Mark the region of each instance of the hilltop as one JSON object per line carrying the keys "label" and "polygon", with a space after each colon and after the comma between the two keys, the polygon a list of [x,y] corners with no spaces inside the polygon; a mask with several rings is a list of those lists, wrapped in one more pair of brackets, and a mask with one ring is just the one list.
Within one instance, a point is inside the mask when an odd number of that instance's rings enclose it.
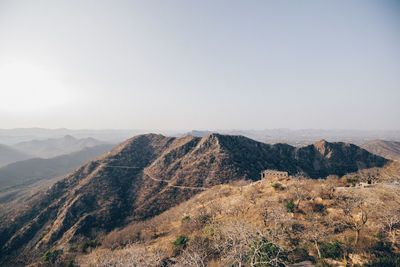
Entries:
{"label": "hilltop", "polygon": [[83,165],[55,184],[48,190],[37,195],[26,205],[2,214],[0,229],[1,253],[10,257],[2,260],[10,260],[23,248],[33,251],[42,251],[55,246],[64,246],[85,240],[93,239],[133,221],[141,221],[155,216],[213,186],[240,180],[258,180],[260,171],[264,169],[286,170],[293,175],[300,172],[312,178],[321,178],[331,175],[341,175],[367,168],[384,166],[389,161],[348,143],[330,143],[323,140],[315,144],[299,148],[284,144],[270,145],[258,142],[242,136],[233,136],[210,134],[205,137],[186,137],[178,138],[152,134],[133,137],[98,158]]}

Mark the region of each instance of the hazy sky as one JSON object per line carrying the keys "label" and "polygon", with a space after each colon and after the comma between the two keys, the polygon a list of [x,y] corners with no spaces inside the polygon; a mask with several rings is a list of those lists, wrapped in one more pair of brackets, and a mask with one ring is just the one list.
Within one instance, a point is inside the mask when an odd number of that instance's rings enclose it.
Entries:
{"label": "hazy sky", "polygon": [[130,1],[36,1],[0,0],[0,128],[29,127],[180,129],[317,128],[400,129],[400,1],[348,1],[236,1],[232,0]]}

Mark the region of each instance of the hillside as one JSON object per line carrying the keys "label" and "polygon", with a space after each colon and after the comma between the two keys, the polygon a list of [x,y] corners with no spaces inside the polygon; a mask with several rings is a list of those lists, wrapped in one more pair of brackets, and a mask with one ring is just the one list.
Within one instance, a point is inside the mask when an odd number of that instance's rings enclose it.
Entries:
{"label": "hillside", "polygon": [[137,136],[128,140],[102,156],[80,167],[46,191],[32,199],[31,203],[2,215],[0,228],[1,254],[10,256],[22,247],[34,251],[42,251],[57,245],[61,246],[74,243],[84,239],[93,239],[118,227],[133,221],[140,221],[154,216],[188,199],[194,195],[212,186],[243,179],[258,180],[260,171],[266,169],[287,170],[291,175],[301,172],[313,178],[324,177],[331,174],[341,175],[364,168],[381,167],[389,161],[350,144],[321,141],[314,145],[298,148],[283,144],[269,145],[240,136],[228,136],[211,134],[203,138],[193,137],[173,138],[160,135],[149,134]]}
{"label": "hillside", "polygon": [[34,157],[49,158],[54,157],[79,151],[85,148],[100,145],[106,143],[93,138],[86,138],[78,139],[70,135],[67,135],[61,138],[53,138],[42,140],[34,140],[22,142],[13,145],[14,148],[24,152],[36,156]]}
{"label": "hillside", "polygon": [[14,162],[27,159],[33,157],[23,152],[8,146],[0,144],[0,167],[4,166],[13,162]]}
{"label": "hillside", "polygon": [[388,159],[395,160],[400,160],[400,142],[390,141],[379,140],[375,140],[362,145],[361,146],[361,147],[370,152]]}
{"label": "hillside", "polygon": [[67,174],[80,165],[101,155],[111,149],[112,149],[113,145],[99,145],[92,147],[83,149],[83,150],[69,154],[47,159],[37,158],[30,159],[16,162],[0,168],[0,193],[19,186],[23,186],[34,182],[43,179],[53,178]]}
{"label": "hillside", "polygon": [[[88,254],[81,250],[65,255],[65,259],[74,259],[81,267],[92,266],[211,266],[290,266],[299,261],[310,265],[314,262],[321,266],[399,266],[392,264],[397,260],[399,264],[399,250],[400,240],[392,238],[393,231],[386,227],[392,222],[400,223],[400,210],[395,208],[400,201],[399,186],[383,182],[369,188],[347,186],[346,179],[311,180],[300,178],[298,179],[280,179],[259,181],[249,184],[243,183],[216,186],[151,219],[138,223],[134,223],[110,233],[102,240],[102,245]],[[359,218],[364,213],[364,219]],[[392,229],[398,229],[398,225]]]}

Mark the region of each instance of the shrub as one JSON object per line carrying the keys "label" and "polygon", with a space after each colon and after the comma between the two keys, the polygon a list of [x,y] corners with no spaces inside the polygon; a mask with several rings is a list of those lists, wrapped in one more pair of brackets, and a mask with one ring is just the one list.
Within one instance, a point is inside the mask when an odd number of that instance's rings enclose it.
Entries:
{"label": "shrub", "polygon": [[349,185],[355,186],[359,181],[360,179],[361,178],[357,175],[353,175],[355,176],[347,177],[346,178],[346,183]]}
{"label": "shrub", "polygon": [[202,225],[206,224],[211,218],[212,217],[208,214],[201,214],[203,215],[199,215],[196,219],[197,222]]}
{"label": "shrub", "polygon": [[68,252],[77,252],[78,250],[78,246],[77,245],[73,245],[68,248]]}
{"label": "shrub", "polygon": [[183,223],[191,218],[189,217],[191,216],[185,216],[181,219],[181,223]]}
{"label": "shrub", "polygon": [[281,184],[279,183],[275,183],[271,186],[276,190],[283,190],[283,188]]}
{"label": "shrub", "polygon": [[185,249],[188,241],[188,237],[185,235],[181,235],[173,242],[172,243],[174,246],[173,251],[174,249],[174,254],[176,255],[180,254],[183,249]]}
{"label": "shrub", "polygon": [[211,238],[215,237],[216,235],[220,234],[221,229],[219,228],[221,227],[219,223],[216,221],[212,221],[212,222],[206,225],[203,229],[203,234],[208,237]]}
{"label": "shrub", "polygon": [[368,264],[364,264],[365,267],[373,267],[377,266],[384,267],[396,267],[400,266],[400,257],[395,255],[391,255],[389,256],[385,256],[376,260],[375,260]]}
{"label": "shrub", "polygon": [[318,212],[320,213],[324,211],[325,210],[325,206],[323,204],[319,203],[312,203],[312,208],[313,212]]}
{"label": "shrub", "polygon": [[275,244],[268,241],[267,239],[263,238],[263,239],[255,241],[251,247],[247,257],[248,261],[249,262],[251,266],[262,266],[261,262],[262,263],[268,262],[272,259],[279,258],[282,256],[280,248]]}
{"label": "shrub", "polygon": [[187,244],[188,238],[186,235],[180,235],[173,243],[173,245],[178,246],[185,246]]}
{"label": "shrub", "polygon": [[62,254],[63,252],[63,250],[59,249],[54,249],[46,251],[42,258],[43,262],[46,262],[55,263],[56,259],[57,261],[58,256]]}
{"label": "shrub", "polygon": [[337,241],[331,242],[333,243],[326,242],[322,243],[320,248],[321,254],[323,258],[330,258],[335,259],[342,258],[343,254],[342,243],[336,240]]}
{"label": "shrub", "polygon": [[87,249],[90,248],[95,248],[101,245],[101,243],[100,243],[96,240],[90,240],[92,241],[85,242],[80,245],[80,251],[83,252],[87,252]]}
{"label": "shrub", "polygon": [[288,256],[289,261],[294,263],[295,262],[299,262],[309,260],[312,258],[309,256],[307,248],[303,247],[299,246],[301,247],[296,247]]}
{"label": "shrub", "polygon": [[74,260],[70,260],[66,263],[66,267],[74,267]]}
{"label": "shrub", "polygon": [[286,211],[289,212],[293,213],[295,208],[295,206],[292,200],[288,200],[290,201],[286,202],[285,207]]}

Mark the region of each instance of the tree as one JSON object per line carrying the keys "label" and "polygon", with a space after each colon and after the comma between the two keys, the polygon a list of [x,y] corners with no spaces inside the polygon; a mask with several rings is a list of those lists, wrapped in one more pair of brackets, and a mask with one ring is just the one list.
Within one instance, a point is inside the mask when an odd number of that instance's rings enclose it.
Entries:
{"label": "tree", "polygon": [[208,238],[204,238],[201,236],[194,236],[190,241],[187,247],[182,253],[182,254],[178,259],[178,266],[185,266],[202,267],[206,267],[207,265],[208,258],[210,253],[209,253],[208,249],[210,245],[210,241]]}
{"label": "tree", "polygon": [[365,206],[362,198],[356,196],[348,197],[343,195],[342,200],[339,205],[344,213],[345,222],[349,227],[355,231],[355,237],[354,244],[358,244],[359,239],[361,231],[364,227],[368,220],[368,212]]}
{"label": "tree", "polygon": [[293,185],[291,185],[291,188],[290,192],[295,200],[295,208],[298,209],[301,201],[302,201],[308,197],[310,196],[310,191],[308,187],[309,184],[305,180],[303,177],[299,176],[295,176],[295,179]]}
{"label": "tree", "polygon": [[380,226],[381,230],[385,233],[394,248],[395,248],[398,242],[397,232],[400,230],[400,204],[394,201],[390,201],[392,202],[387,202],[383,205],[378,207],[378,218],[380,222]]}
{"label": "tree", "polygon": [[279,266],[286,261],[285,260],[282,247],[278,243],[279,239],[276,238],[275,231],[270,231],[261,226],[252,225],[245,221],[240,219],[234,219],[221,227],[221,235],[217,242],[222,258],[227,264],[237,266],[242,266],[247,263],[250,266]]}
{"label": "tree", "polygon": [[331,232],[329,228],[322,219],[319,215],[313,212],[309,212],[307,215],[307,220],[308,224],[304,231],[303,230],[302,236],[304,239],[309,241],[313,243],[317,252],[318,256],[318,258],[322,258],[320,247],[319,245]]}

